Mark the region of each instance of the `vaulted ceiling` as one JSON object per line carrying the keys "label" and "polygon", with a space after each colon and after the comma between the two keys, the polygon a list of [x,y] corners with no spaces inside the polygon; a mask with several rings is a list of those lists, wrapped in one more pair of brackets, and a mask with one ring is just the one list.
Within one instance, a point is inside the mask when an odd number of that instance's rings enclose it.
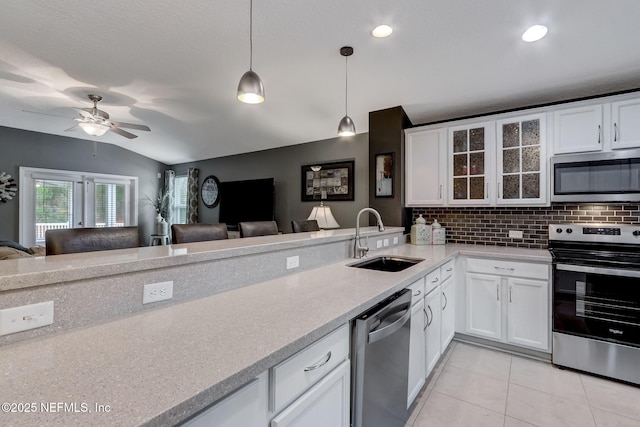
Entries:
{"label": "vaulted ceiling", "polygon": [[[265,83],[266,103],[255,105],[240,104],[235,97],[239,79],[249,67],[249,0],[112,0],[100,2],[92,0],[4,0],[0,17],[0,125],[92,140],[78,128],[67,132],[77,114],[72,107],[91,107],[86,94],[97,93],[105,98],[98,107],[108,112],[113,120],[148,124],[152,132],[132,131],[140,136],[132,141],[110,132],[97,138],[169,164],[212,158],[336,137],[338,121],[345,115],[345,60],[339,53],[340,46],[351,45],[356,52],[348,60],[348,111],[359,133],[368,132],[368,112],[402,104],[414,124],[477,113],[640,87],[640,58],[638,54],[640,1],[636,0],[461,0],[449,1],[427,0],[253,0],[253,68]],[[519,37],[528,26],[540,23],[550,27],[547,37],[535,43],[525,43]],[[375,39],[370,34],[373,27],[386,22],[395,30],[389,38]],[[61,116],[53,117],[31,113],[26,110]]]}

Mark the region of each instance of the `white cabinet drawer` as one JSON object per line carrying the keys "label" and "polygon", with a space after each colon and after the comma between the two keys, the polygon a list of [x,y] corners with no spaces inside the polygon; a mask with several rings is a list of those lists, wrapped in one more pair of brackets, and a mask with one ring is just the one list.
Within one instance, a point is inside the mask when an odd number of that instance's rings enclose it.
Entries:
{"label": "white cabinet drawer", "polygon": [[441,283],[440,268],[438,268],[427,274],[426,278],[425,279],[426,283],[425,284],[425,293],[428,294],[434,289]]}
{"label": "white cabinet drawer", "polygon": [[454,269],[454,261],[453,259],[448,261],[440,267],[440,275],[441,277],[440,279],[443,283],[447,279],[453,275]]}
{"label": "white cabinet drawer", "polygon": [[349,351],[349,326],[345,325],[276,366],[270,369],[270,402],[269,406],[271,411],[277,412],[286,406],[330,372],[348,357]]}
{"label": "white cabinet drawer", "polygon": [[508,276],[522,277],[549,280],[549,264],[498,260],[493,259],[475,258],[467,258],[466,263],[466,271],[471,272]]}
{"label": "white cabinet drawer", "polygon": [[415,304],[419,301],[424,298],[425,294],[425,279],[421,278],[410,285],[407,288],[411,290],[412,294],[411,306]]}

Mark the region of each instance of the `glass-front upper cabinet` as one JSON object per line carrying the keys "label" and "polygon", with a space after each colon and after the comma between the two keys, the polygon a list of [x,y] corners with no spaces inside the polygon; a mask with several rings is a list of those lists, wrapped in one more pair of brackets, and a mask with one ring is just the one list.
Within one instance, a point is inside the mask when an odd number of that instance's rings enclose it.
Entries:
{"label": "glass-front upper cabinet", "polygon": [[449,128],[449,168],[448,203],[453,204],[476,205],[485,205],[491,203],[489,183],[492,182],[493,168],[492,156],[494,135],[492,122],[453,127]]}
{"label": "glass-front upper cabinet", "polygon": [[547,172],[546,163],[546,123],[544,114],[531,115],[496,121],[497,133],[497,204],[542,204],[546,204]]}

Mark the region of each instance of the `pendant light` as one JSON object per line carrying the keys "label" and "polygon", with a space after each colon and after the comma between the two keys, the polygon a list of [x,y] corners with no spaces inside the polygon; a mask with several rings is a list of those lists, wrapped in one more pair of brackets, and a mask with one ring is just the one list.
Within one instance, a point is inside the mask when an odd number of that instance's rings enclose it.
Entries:
{"label": "pendant light", "polygon": [[352,136],[356,134],[355,124],[352,120],[348,115],[347,103],[348,99],[348,72],[347,61],[348,57],[353,54],[353,48],[348,46],[340,48],[340,54],[345,57],[345,116],[341,120],[338,127],[338,136]]}
{"label": "pendant light", "polygon": [[252,0],[250,0],[250,69],[242,76],[237,89],[237,98],[242,102],[252,104],[262,103],[265,99],[263,83],[259,76],[252,69]]}

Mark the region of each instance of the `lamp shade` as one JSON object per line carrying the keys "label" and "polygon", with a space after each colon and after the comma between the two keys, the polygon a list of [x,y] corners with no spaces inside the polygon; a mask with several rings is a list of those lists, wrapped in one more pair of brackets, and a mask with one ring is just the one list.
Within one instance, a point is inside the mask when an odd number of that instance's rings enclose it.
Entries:
{"label": "lamp shade", "polygon": [[237,98],[242,102],[252,104],[256,104],[261,103],[265,100],[263,83],[259,76],[253,71],[249,69],[242,77],[239,83],[237,93]]}
{"label": "lamp shade", "polygon": [[338,136],[352,136],[356,134],[355,124],[349,116],[345,115],[340,122],[338,128]]}
{"label": "lamp shade", "polygon": [[320,229],[340,228],[340,226],[335,219],[332,214],[330,207],[326,206],[322,205],[313,207],[312,211],[307,220],[316,220]]}
{"label": "lamp shade", "polygon": [[102,124],[98,123],[84,122],[80,122],[79,125],[83,131],[92,136],[101,136],[105,134],[109,130],[109,126]]}

